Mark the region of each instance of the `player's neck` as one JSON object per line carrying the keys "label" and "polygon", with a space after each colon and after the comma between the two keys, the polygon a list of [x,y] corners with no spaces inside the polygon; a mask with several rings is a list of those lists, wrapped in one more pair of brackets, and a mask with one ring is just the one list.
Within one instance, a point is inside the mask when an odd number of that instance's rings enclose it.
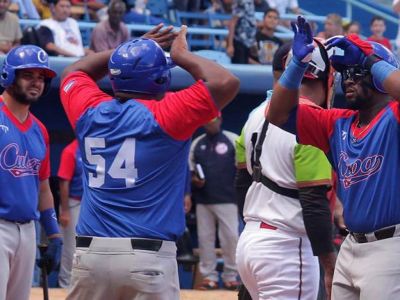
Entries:
{"label": "player's neck", "polygon": [[362,127],[363,126],[368,125],[381,110],[387,105],[389,101],[381,101],[384,99],[380,99],[380,101],[375,102],[375,103],[367,108],[359,110],[359,118],[358,125]]}
{"label": "player's neck", "polygon": [[28,105],[17,102],[6,90],[2,95],[3,101],[5,105],[12,114],[22,123],[26,120],[29,114],[29,110],[30,106]]}

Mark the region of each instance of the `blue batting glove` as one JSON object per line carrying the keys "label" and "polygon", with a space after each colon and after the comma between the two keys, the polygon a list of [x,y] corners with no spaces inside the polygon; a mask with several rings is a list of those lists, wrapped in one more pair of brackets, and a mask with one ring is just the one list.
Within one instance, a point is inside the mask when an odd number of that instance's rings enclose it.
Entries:
{"label": "blue batting glove", "polygon": [[[360,47],[356,45],[346,37],[340,36],[336,36],[338,37],[333,37],[326,42],[325,44],[327,51],[332,52],[330,59],[334,68],[338,71],[340,71],[348,66],[356,65],[360,65],[362,66],[366,56],[363,51]],[[328,50],[333,49],[330,51]]]}
{"label": "blue batting glove", "polygon": [[293,43],[292,46],[293,56],[299,61],[304,63],[308,63],[312,57],[312,53],[314,49],[312,34],[311,28],[308,22],[302,17],[298,15],[297,22],[291,22],[292,29],[294,33]]}
{"label": "blue batting glove", "polygon": [[58,238],[51,238],[49,239],[49,243],[46,251],[42,256],[41,254],[41,258],[36,261],[37,265],[41,268],[46,268],[48,274],[52,271],[54,271],[58,269],[60,264],[61,258],[61,251],[62,243],[63,245],[62,239],[57,237]]}

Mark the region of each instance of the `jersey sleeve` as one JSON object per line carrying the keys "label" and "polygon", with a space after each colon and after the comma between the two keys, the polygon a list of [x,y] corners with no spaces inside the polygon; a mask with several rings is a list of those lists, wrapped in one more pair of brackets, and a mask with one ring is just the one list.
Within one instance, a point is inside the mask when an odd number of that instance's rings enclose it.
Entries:
{"label": "jersey sleeve", "polygon": [[80,71],[71,73],[61,82],[60,95],[61,101],[69,121],[74,129],[77,121],[86,110],[91,107],[94,107],[105,101],[109,101],[113,98],[101,90],[93,79],[85,73]]}
{"label": "jersey sleeve", "polygon": [[327,158],[323,152],[319,149],[315,147],[308,145],[303,145],[299,144],[295,147],[294,160],[295,177],[299,188],[306,187],[321,185],[332,185],[332,179],[331,177],[332,173],[331,166]]}
{"label": "jersey sleeve", "polygon": [[322,109],[318,107],[303,104],[299,104],[295,110],[291,114],[287,122],[281,127],[297,135],[298,141],[301,144],[308,145],[312,145],[320,149],[326,154],[329,150],[329,139],[333,132],[336,120],[354,113],[353,111],[340,109]]}
{"label": "jersey sleeve", "polygon": [[192,136],[196,129],[208,122],[219,115],[219,111],[208,89],[201,79],[190,87],[178,92],[171,93],[167,93],[161,101],[157,101],[139,100],[143,105],[147,106],[154,116],[161,128],[170,136],[177,140],[186,140]]}
{"label": "jersey sleeve", "polygon": [[245,147],[244,132],[244,128],[243,128],[240,135],[235,141],[235,152],[237,165],[245,165],[246,163],[246,154]]}
{"label": "jersey sleeve", "polygon": [[75,158],[76,147],[74,147],[74,144],[69,144],[62,152],[60,160],[60,164],[58,172],[58,177],[65,180],[70,181],[73,177],[76,163]]}

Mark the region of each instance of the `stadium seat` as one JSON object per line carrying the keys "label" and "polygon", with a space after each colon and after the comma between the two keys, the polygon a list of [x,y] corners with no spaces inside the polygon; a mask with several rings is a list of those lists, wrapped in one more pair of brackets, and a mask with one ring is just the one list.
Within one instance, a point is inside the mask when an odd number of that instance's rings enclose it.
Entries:
{"label": "stadium seat", "polygon": [[229,64],[231,63],[231,59],[230,58],[225,52],[216,50],[200,50],[193,52],[198,55],[214,61],[220,64]]}

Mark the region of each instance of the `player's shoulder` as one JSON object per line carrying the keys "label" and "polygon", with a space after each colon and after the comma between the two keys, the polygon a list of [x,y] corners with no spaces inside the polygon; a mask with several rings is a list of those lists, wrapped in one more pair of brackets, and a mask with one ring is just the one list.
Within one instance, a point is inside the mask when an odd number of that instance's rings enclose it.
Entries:
{"label": "player's shoulder", "polygon": [[239,135],[233,132],[227,130],[223,130],[222,132],[229,140],[232,144],[234,146],[235,146],[235,142],[239,137]]}
{"label": "player's shoulder", "polygon": [[45,126],[34,114],[30,113],[30,115],[32,119],[33,124],[36,124],[39,128],[44,136],[47,138],[48,138],[48,132],[46,127]]}

